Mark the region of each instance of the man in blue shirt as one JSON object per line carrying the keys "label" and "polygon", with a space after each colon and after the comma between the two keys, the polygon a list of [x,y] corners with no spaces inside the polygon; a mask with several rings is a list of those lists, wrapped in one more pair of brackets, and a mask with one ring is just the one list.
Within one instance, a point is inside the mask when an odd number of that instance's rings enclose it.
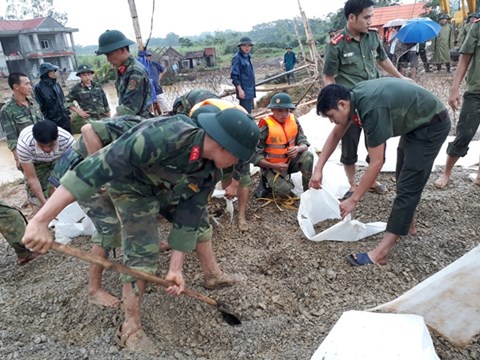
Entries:
{"label": "man in blue shirt", "polygon": [[156,97],[156,102],[153,103],[154,109],[158,115],[167,114],[169,110],[165,95],[160,83],[163,76],[165,72],[165,68],[161,64],[157,62],[152,60],[152,54],[147,51],[146,56],[147,62],[149,66],[149,75],[153,85],[155,91]]}
{"label": "man in blue shirt", "polygon": [[238,45],[239,50],[232,59],[230,75],[240,104],[250,115],[254,106],[254,98],[256,97],[255,82],[255,76],[250,54],[251,50],[254,45],[249,37],[242,37]]}

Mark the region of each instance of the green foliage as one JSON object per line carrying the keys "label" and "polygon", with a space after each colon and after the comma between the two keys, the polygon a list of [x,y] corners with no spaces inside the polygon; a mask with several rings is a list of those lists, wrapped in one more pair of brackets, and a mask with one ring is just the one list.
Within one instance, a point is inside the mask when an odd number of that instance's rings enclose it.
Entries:
{"label": "green foliage", "polygon": [[49,16],[59,22],[60,24],[65,25],[68,19],[68,15],[63,12],[58,12],[54,9],[53,0],[6,0],[7,6],[5,15],[5,19],[10,20],[19,20],[44,17]]}

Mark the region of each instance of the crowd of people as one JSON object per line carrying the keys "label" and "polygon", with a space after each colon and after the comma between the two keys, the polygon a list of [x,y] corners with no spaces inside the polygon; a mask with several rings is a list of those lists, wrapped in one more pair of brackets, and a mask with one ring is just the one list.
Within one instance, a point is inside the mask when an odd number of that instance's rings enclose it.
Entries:
{"label": "crowd of people", "polygon": [[[377,177],[384,163],[386,142],[390,137],[400,136],[397,153],[396,192],[383,240],[371,251],[348,254],[345,260],[354,266],[387,264],[389,252],[401,236],[417,233],[415,212],[435,160],[451,128],[451,123],[444,103],[398,69],[376,31],[370,29],[374,8],[373,0],[347,0],[344,7],[346,26],[338,31],[331,31],[325,53],[323,75],[325,85],[317,97],[316,112],[335,124],[325,143],[315,166],[308,139],[294,113],[296,106],[287,92],[275,93],[267,107],[272,111],[257,123],[251,115],[255,107],[256,83],[251,51],[255,43],[248,37],[242,37],[237,45],[238,51],[232,58],[230,76],[238,102],[224,100],[208,91],[195,90],[182,98],[169,110],[159,81],[166,68],[151,60],[152,53],[144,52],[145,61],[139,61],[129,52],[133,41],[116,29],[100,34],[96,54],[105,56],[116,72],[115,84],[119,106],[111,110],[102,87],[93,81],[94,70],[85,64],[76,69],[80,80],[65,97],[56,81],[57,67],[49,62],[40,65],[41,81],[34,87],[25,73],[13,72],[7,77],[13,98],[2,108],[0,119],[17,166],[24,174],[28,200],[34,207],[34,217],[27,223],[19,210],[0,201],[0,231],[17,253],[17,265],[24,265],[50,250],[54,240],[47,225],[70,203],[78,201],[95,225],[96,231],[92,237],[91,254],[105,259],[113,249],[122,248],[124,265],[151,274],[156,274],[160,249],[170,249],[170,263],[165,279],[172,284],[165,291],[172,296],[184,292],[183,264],[187,252],[195,251],[204,274],[204,288],[211,289],[232,286],[245,279],[242,275],[224,271],[215,256],[212,245],[213,233],[207,207],[211,193],[219,182],[224,189],[226,198],[238,198],[238,229],[248,231],[248,204],[251,184],[250,163],[260,168],[259,183],[253,194],[258,198],[289,198],[294,187],[290,174],[301,172],[303,191],[322,188],[324,166],[339,143],[342,151],[341,159],[350,187],[341,199],[340,212],[342,219],[352,212],[367,191],[382,195],[393,190],[378,182]],[[480,23],[471,22],[462,42],[460,59],[450,91],[449,105],[456,111],[460,106],[459,84],[466,77],[467,85],[455,140],[448,145],[445,173],[434,183],[440,190],[447,186],[455,162],[466,153],[479,125],[477,95],[480,91],[478,59]],[[155,348],[142,326],[142,299],[147,282],[128,275],[121,275],[122,298],[118,299],[102,287],[103,267],[91,264],[88,275],[88,299],[91,304],[109,307],[123,306],[124,317],[114,338],[119,347],[147,353]],[[297,60],[291,46],[287,44],[283,62],[288,84],[295,80],[294,69]],[[368,167],[360,178],[357,173],[358,147],[363,133],[368,154]],[[159,240],[157,221],[159,215],[172,224],[166,243]],[[86,121],[77,140],[71,135],[70,112]],[[438,55],[439,65],[450,63]],[[421,48],[413,47],[410,52],[417,54]],[[480,169],[475,183],[480,186]],[[413,55],[407,59],[413,66]]]}

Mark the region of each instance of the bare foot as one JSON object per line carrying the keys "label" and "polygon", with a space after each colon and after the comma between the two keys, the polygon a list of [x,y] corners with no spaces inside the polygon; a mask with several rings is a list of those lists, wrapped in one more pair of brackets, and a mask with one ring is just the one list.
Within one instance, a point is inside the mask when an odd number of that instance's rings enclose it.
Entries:
{"label": "bare foot", "polygon": [[166,241],[160,241],[159,247],[161,252],[163,252],[171,250],[171,248]]}
{"label": "bare foot", "polygon": [[91,304],[99,306],[110,307],[119,307],[121,303],[121,301],[103,289],[100,289],[88,295],[88,302]]}
{"label": "bare foot", "polygon": [[447,187],[449,179],[449,176],[448,176],[444,174],[441,177],[434,182],[434,186],[439,189],[444,189]]}
{"label": "bare foot", "polygon": [[249,229],[248,223],[247,223],[246,219],[242,218],[239,218],[238,221],[239,230],[242,231],[248,231]]}
{"label": "bare foot", "polygon": [[408,232],[408,234],[412,236],[416,236],[417,235],[416,222],[412,222],[410,225]]}

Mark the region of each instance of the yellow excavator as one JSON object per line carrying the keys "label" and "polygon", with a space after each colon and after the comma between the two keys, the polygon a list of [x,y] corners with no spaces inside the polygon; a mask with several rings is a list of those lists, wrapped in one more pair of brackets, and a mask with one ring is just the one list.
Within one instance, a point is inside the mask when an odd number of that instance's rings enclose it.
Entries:
{"label": "yellow excavator", "polygon": [[452,21],[453,22],[458,25],[462,24],[465,19],[467,19],[468,14],[472,13],[477,11],[477,0],[458,0],[459,5],[459,9],[455,11],[453,15],[451,13],[451,8],[449,0],[439,0],[440,7],[444,13],[448,14],[448,15],[452,16]]}

